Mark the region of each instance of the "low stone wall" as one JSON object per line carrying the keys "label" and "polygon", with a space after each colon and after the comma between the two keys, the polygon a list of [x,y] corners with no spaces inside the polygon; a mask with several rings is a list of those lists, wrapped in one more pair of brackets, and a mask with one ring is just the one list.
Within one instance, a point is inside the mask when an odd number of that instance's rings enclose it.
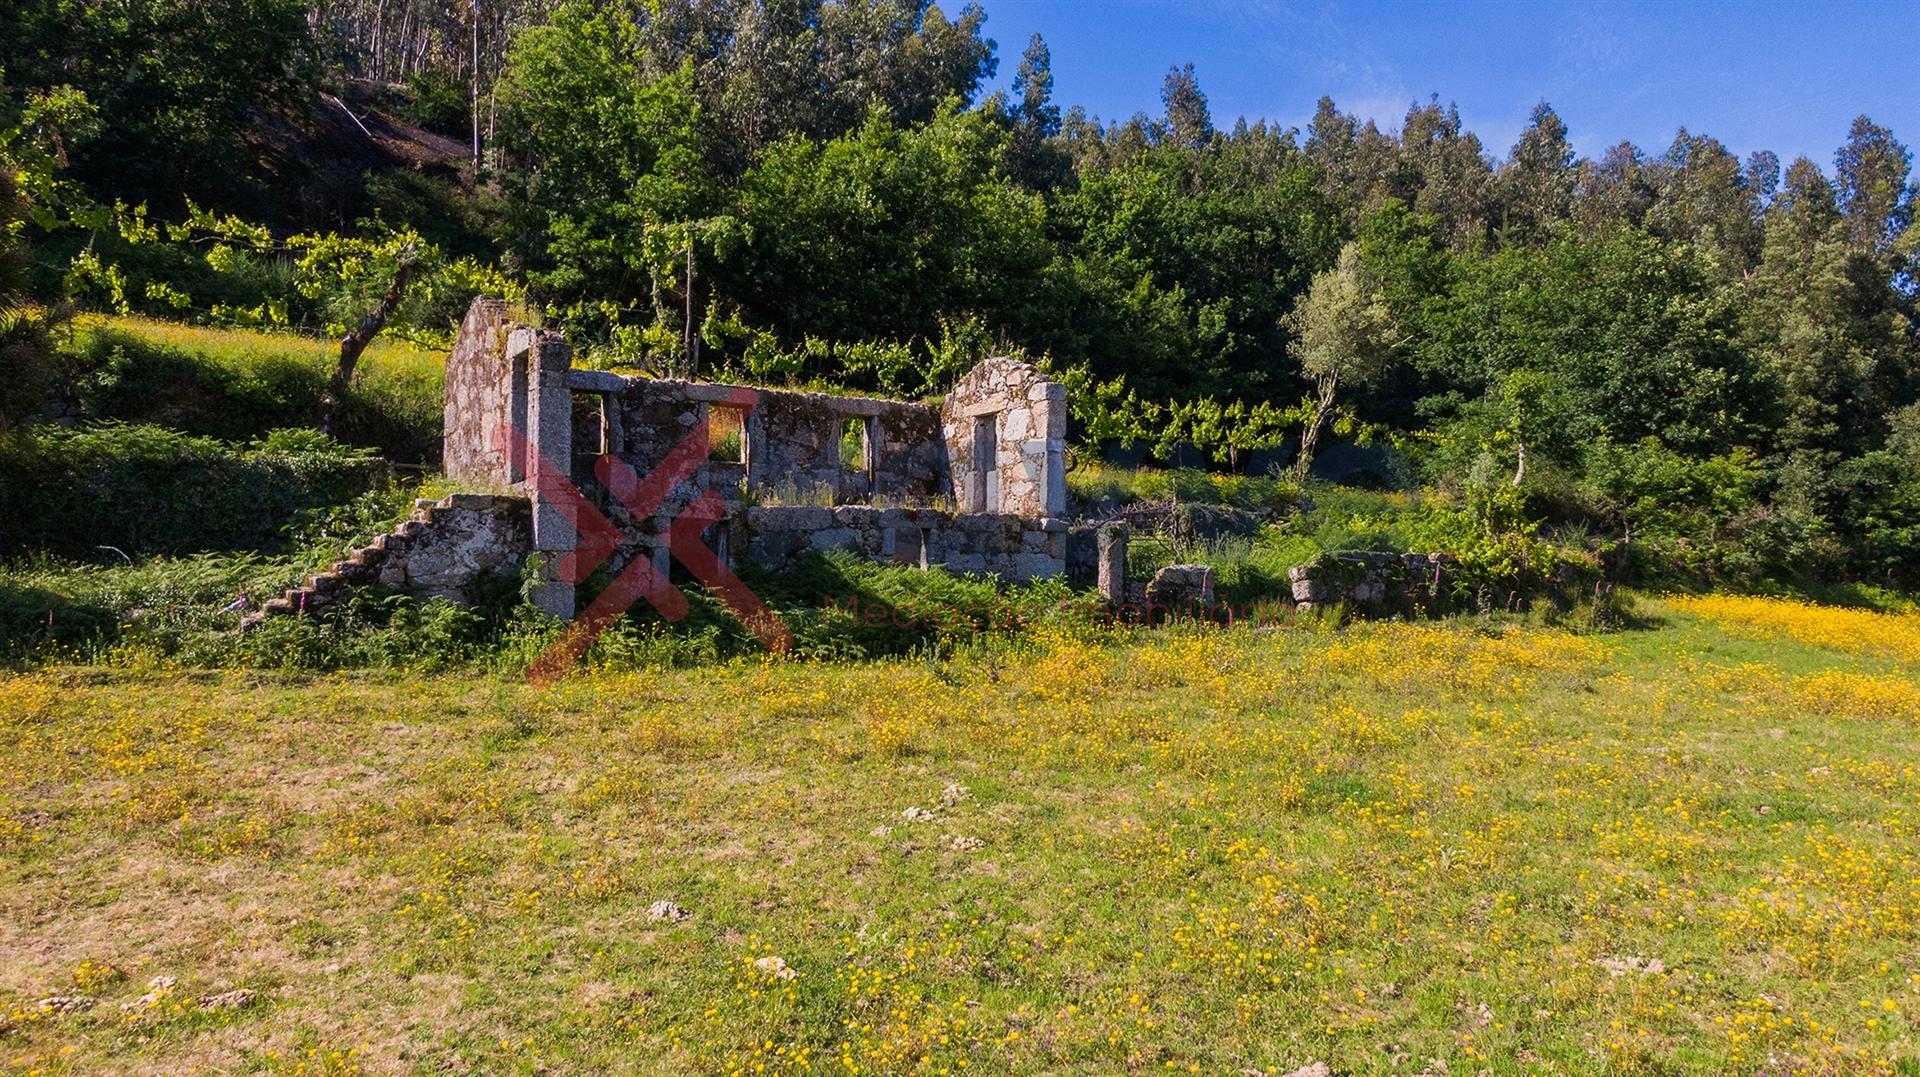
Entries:
{"label": "low stone wall", "polygon": [[331,608],[352,589],[370,586],[405,592],[421,599],[440,598],[464,604],[476,600],[475,586],[488,577],[516,574],[533,552],[532,509],[529,498],[510,495],[454,494],[439,501],[421,500],[410,518],[323,572],[310,575],[302,585],[270,600],[242,620],[243,630],[270,616],[318,613]]}
{"label": "low stone wall", "polygon": [[1022,517],[994,513],[956,514],[928,508],[767,506],[750,508],[736,515],[728,533],[732,556],[777,569],[808,553],[842,550],[872,561],[927,567],[940,566],[957,573],[991,573],[1006,581],[1028,581],[1059,576],[1065,569],[1067,521],[1051,517]]}
{"label": "low stone wall", "polygon": [[1425,611],[1445,593],[1446,574],[1457,559],[1446,553],[1355,552],[1324,555],[1310,563],[1293,566],[1289,572],[1292,595],[1299,610],[1304,611],[1328,604],[1342,603],[1370,613],[1411,613]]}
{"label": "low stone wall", "polygon": [[441,598],[463,602],[472,599],[474,584],[488,575],[510,575],[519,572],[532,552],[531,507],[527,498],[501,495],[457,494],[423,507],[414,522],[421,522],[416,533],[388,541],[388,555],[379,566],[378,585],[424,598]]}

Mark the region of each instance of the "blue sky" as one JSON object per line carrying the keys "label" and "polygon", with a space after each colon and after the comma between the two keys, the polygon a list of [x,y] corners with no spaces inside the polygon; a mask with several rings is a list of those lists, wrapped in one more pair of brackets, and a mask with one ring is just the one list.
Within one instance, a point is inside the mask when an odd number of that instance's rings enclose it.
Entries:
{"label": "blue sky", "polygon": [[1276,0],[981,0],[1000,60],[994,88],[1008,85],[1031,33],[1040,32],[1051,49],[1057,103],[1082,105],[1105,120],[1160,113],[1159,88],[1169,65],[1192,62],[1220,127],[1243,115],[1305,128],[1320,94],[1331,94],[1340,107],[1396,129],[1410,102],[1435,93],[1459,106],[1464,122],[1497,157],[1506,155],[1536,102],[1548,100],[1567,123],[1577,151],[1594,155],[1625,137],[1653,153],[1664,149],[1680,126],[1717,137],[1740,155],[1771,148],[1786,163],[1804,153],[1827,169],[1853,117],[1864,112],[1912,147],[1920,145],[1920,0],[1846,4],[1751,4],[1335,3]]}

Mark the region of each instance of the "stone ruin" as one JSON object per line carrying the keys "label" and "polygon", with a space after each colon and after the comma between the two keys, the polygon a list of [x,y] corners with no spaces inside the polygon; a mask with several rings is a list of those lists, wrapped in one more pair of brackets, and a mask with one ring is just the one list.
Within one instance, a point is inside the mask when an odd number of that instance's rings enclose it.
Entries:
{"label": "stone ruin", "polygon": [[[607,570],[617,572],[637,557],[651,557],[662,574],[669,570],[668,528],[698,501],[717,499],[721,509],[702,537],[724,564],[747,560],[776,569],[809,552],[843,550],[871,560],[994,575],[1009,582],[1045,579],[1065,572],[1066,542],[1064,463],[1067,414],[1064,388],[1027,363],[999,356],[979,363],[937,404],[632,376],[571,367],[571,351],[560,333],[513,323],[503,302],[481,298],[471,306],[446,367],[444,468],[448,477],[467,487],[522,495],[531,501],[530,549],[547,576],[532,596],[547,613],[570,617],[576,600],[556,565],[581,540],[544,480],[540,460],[550,461],[621,533]],[[678,478],[638,515],[611,485],[632,482],[602,461],[608,456],[643,478],[658,471]],[[504,426],[523,432],[524,440],[498,444],[495,431]],[[690,436],[704,421],[708,435],[703,452]]]}
{"label": "stone ruin", "polygon": [[[243,620],[243,627],[271,615],[325,610],[354,586],[378,586],[464,602],[478,601],[487,578],[513,574],[533,559],[538,575],[528,597],[550,615],[571,617],[578,603],[564,563],[582,544],[568,501],[578,495],[618,533],[602,563],[613,574],[644,556],[664,579],[671,572],[673,530],[698,524],[700,541],[724,566],[748,561],[777,570],[812,552],[842,551],[872,561],[995,576],[1011,583],[1068,575],[1135,619],[1153,622],[1156,612],[1207,617],[1215,608],[1213,571],[1203,566],[1169,565],[1149,584],[1126,581],[1129,526],[1123,521],[1068,523],[1065,481],[1066,389],[1026,362],[994,356],[973,367],[939,402],[927,403],[624,375],[572,367],[572,351],[560,333],[513,322],[502,300],[475,299],[445,366],[444,473],[468,491],[418,505],[411,519]],[[1336,602],[1392,611],[1438,592],[1445,555],[1336,555],[1292,569],[1292,594],[1302,610]]]}

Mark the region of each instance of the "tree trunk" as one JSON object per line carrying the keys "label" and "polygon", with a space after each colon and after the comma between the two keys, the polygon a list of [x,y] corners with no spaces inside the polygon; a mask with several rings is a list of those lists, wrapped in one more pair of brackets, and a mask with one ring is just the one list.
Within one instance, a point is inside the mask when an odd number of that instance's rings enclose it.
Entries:
{"label": "tree trunk", "polygon": [[1318,379],[1316,385],[1316,400],[1310,419],[1303,429],[1300,448],[1295,461],[1296,480],[1303,484],[1306,480],[1320,433],[1331,411],[1337,388],[1337,375],[1328,374]]}
{"label": "tree trunk", "polygon": [[689,377],[697,374],[699,361],[700,335],[694,320],[695,308],[694,292],[695,278],[694,246],[690,235],[686,251],[687,273],[685,303],[685,347]]}
{"label": "tree trunk", "polygon": [[367,313],[356,327],[342,338],[337,364],[322,398],[319,428],[325,433],[333,434],[337,406],[344,398],[360,358],[373,339],[382,329],[404,297],[418,263],[416,255],[409,251],[401,257],[387,291],[375,308]]}
{"label": "tree trunk", "polygon": [[470,110],[474,183],[478,186],[481,168],[480,118],[478,109],[480,97],[480,69],[479,65],[480,47],[480,17],[476,3],[469,12],[472,23],[472,54]]}

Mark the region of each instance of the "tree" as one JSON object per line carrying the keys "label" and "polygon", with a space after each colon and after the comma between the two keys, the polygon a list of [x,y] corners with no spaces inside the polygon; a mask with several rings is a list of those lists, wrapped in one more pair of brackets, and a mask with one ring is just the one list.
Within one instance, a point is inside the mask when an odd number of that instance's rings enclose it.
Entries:
{"label": "tree", "polygon": [[1284,322],[1296,338],[1289,348],[1314,386],[1295,468],[1298,479],[1305,481],[1319,436],[1333,414],[1340,386],[1364,387],[1377,381],[1387,373],[1399,341],[1390,309],[1362,264],[1358,246],[1350,243],[1342,249],[1336,266],[1315,275],[1308,291]]}
{"label": "tree", "polygon": [[1060,130],[1061,116],[1059,108],[1051,102],[1053,87],[1050,52],[1040,34],[1035,33],[1031,37],[1013,81],[1012,90],[1019,100],[1016,119],[1040,139],[1052,138]]}
{"label": "tree", "polygon": [[1502,232],[1504,241],[1533,244],[1542,243],[1553,226],[1570,217],[1577,176],[1572,148],[1567,138],[1567,127],[1550,106],[1544,102],[1534,107],[1529,124],[1520,137],[1498,177],[1499,202],[1502,210]]}
{"label": "tree", "polygon": [[1315,115],[1308,125],[1308,135],[1303,147],[1306,155],[1318,168],[1323,192],[1350,215],[1357,209],[1355,184],[1353,175],[1358,154],[1358,122],[1353,116],[1339,111],[1331,97],[1323,95],[1317,103]]}
{"label": "tree", "polygon": [[723,271],[726,295],[759,324],[773,326],[785,339],[898,340],[940,336],[942,314],[991,311],[996,327],[1021,319],[1051,258],[1043,229],[1044,204],[1039,196],[1014,186],[998,171],[1007,132],[987,116],[948,107],[920,128],[901,129],[877,108],[857,132],[819,144],[794,136],[771,148],[742,181],[737,211],[751,240],[740,246]]}
{"label": "tree", "polygon": [[1012,91],[1016,99],[1010,117],[1014,125],[1013,136],[1008,148],[1009,172],[1015,179],[1032,189],[1045,190],[1053,188],[1066,179],[1067,158],[1051,141],[1063,130],[1060,108],[1052,102],[1053,81],[1050,53],[1042,37],[1036,33],[1031,37],[1013,81]]}
{"label": "tree", "polygon": [[1656,235],[1690,242],[1712,256],[1726,279],[1739,278],[1758,261],[1761,243],[1758,196],[1749,186],[1739,160],[1715,138],[1692,135],[1682,127],[1664,158],[1652,169],[1658,196],[1649,211],[1645,223]]}
{"label": "tree", "polygon": [[1457,249],[1481,242],[1487,234],[1495,178],[1477,137],[1463,129],[1456,106],[1440,107],[1436,96],[1424,104],[1415,103],[1408,111],[1401,133],[1399,163],[1414,210],[1437,217],[1450,244]]}
{"label": "tree", "polygon": [[1162,86],[1161,97],[1165,109],[1162,140],[1169,144],[1191,150],[1202,150],[1212,141],[1214,131],[1206,96],[1200,89],[1192,63],[1170,68]]}
{"label": "tree", "polygon": [[1762,363],[1778,399],[1777,451],[1809,455],[1822,470],[1838,456],[1861,451],[1883,425],[1886,412],[1911,398],[1914,355],[1894,293],[1887,286],[1886,266],[1858,244],[1860,219],[1848,217],[1837,200],[1835,188],[1812,162],[1801,157],[1789,168],[1785,186],[1768,213],[1763,258],[1746,285],[1742,312],[1745,344]]}
{"label": "tree", "polygon": [[1745,168],[1744,177],[1748,187],[1753,193],[1763,212],[1770,206],[1778,191],[1781,175],[1779,156],[1771,151],[1761,150],[1750,153]]}
{"label": "tree", "polygon": [[1077,186],[1056,195],[1050,216],[1062,251],[1053,279],[1068,300],[1062,317],[1035,325],[1033,343],[1058,355],[1089,358],[1104,379],[1124,373],[1143,395],[1159,399],[1285,392],[1293,374],[1278,321],[1306,287],[1313,271],[1337,257],[1341,220],[1319,193],[1314,168],[1297,158],[1268,175],[1238,147],[1221,143],[1204,155],[1171,145],[1149,148],[1111,167],[1083,172]]}
{"label": "tree", "polygon": [[4,162],[0,162],[0,335],[10,331],[14,317],[25,307],[27,300],[25,249],[22,239],[27,217],[27,203],[20,191],[13,172]]}
{"label": "tree", "polygon": [[0,16],[0,63],[16,91],[29,95],[67,88],[80,92],[97,108],[101,123],[97,136],[73,148],[70,171],[100,201],[148,202],[175,212],[187,197],[220,207],[282,208],[286,200],[259,186],[259,153],[248,137],[262,113],[293,113],[306,107],[311,84],[313,49],[302,0],[145,0],[135,3],[70,3],[59,0],[20,0]]}
{"label": "tree", "polygon": [[1641,151],[1630,142],[1623,141],[1610,148],[1599,161],[1584,159],[1579,164],[1573,212],[1576,219],[1590,232],[1617,221],[1639,227],[1659,194]]}
{"label": "tree", "polygon": [[1862,115],[1853,120],[1846,143],[1834,155],[1839,204],[1846,221],[1847,240],[1858,249],[1875,253],[1885,252],[1904,232],[1915,213],[1916,193],[1907,183],[1913,153],[1892,136],[1892,132]]}
{"label": "tree", "polygon": [[376,271],[386,278],[386,285],[378,300],[342,338],[335,368],[322,395],[319,428],[323,433],[333,434],[337,409],[351,385],[359,360],[373,340],[385,327],[405,298],[412,280],[421,267],[421,249],[409,236],[396,246],[376,248],[381,264]]}
{"label": "tree", "polygon": [[502,119],[499,139],[518,162],[509,177],[518,222],[509,244],[546,298],[563,303],[592,298],[623,306],[654,299],[666,270],[659,252],[642,243],[649,226],[709,217],[717,198],[702,161],[699,127],[702,117],[690,61],[658,77],[647,78],[639,64],[643,42],[640,28],[618,4],[604,9],[576,2],[559,9],[550,23],[526,32],[515,47],[499,88]]}
{"label": "tree", "polygon": [[1408,328],[1417,332],[1410,356],[1435,390],[1420,411],[1440,421],[1485,408],[1472,402],[1497,395],[1516,371],[1535,370],[1554,381],[1554,394],[1533,396],[1534,405],[1553,404],[1554,414],[1534,426],[1529,455],[1573,463],[1583,445],[1603,436],[1632,441],[1653,435],[1680,452],[1714,452],[1745,442],[1765,420],[1765,400],[1749,353],[1738,345],[1738,291],[1719,279],[1717,264],[1692,247],[1661,240],[1621,222],[1593,234],[1563,230],[1542,249],[1509,247],[1491,256],[1457,255],[1451,259],[1446,292],[1420,307]]}

